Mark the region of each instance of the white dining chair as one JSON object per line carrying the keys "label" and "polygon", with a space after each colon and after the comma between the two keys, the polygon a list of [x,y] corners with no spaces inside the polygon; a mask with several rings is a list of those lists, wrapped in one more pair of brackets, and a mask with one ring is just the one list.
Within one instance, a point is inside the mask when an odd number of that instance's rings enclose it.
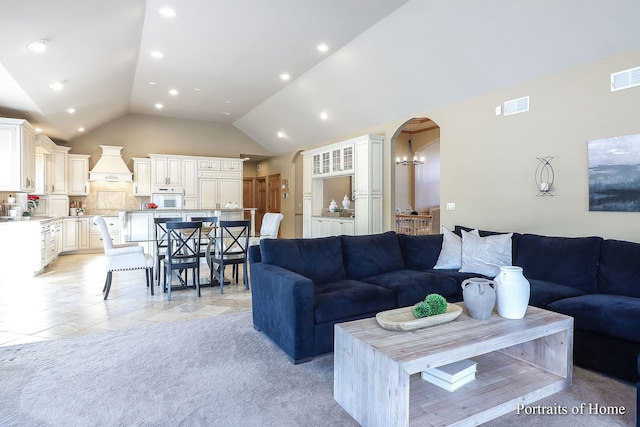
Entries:
{"label": "white dining chair", "polygon": [[277,238],[280,224],[283,218],[283,214],[279,213],[265,213],[263,217],[259,236],[250,238],[249,245],[255,245],[259,244],[260,240],[267,238]]}
{"label": "white dining chair", "polygon": [[151,294],[154,295],[153,278],[153,274],[154,260],[152,256],[144,253],[144,248],[136,243],[114,244],[110,235],[104,218],[100,216],[93,216],[93,223],[99,227],[101,233],[106,261],[107,274],[103,290],[105,301],[107,298],[111,287],[113,271],[120,271],[141,269],[145,269],[147,287],[150,287]]}

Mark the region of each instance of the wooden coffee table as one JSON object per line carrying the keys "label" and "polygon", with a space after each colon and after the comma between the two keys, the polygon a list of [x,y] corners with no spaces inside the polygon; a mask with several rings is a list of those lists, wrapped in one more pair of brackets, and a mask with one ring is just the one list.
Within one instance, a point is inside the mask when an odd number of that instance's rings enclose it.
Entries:
{"label": "wooden coffee table", "polygon": [[[518,404],[529,404],[570,386],[572,382],[573,317],[529,306],[523,319],[513,320],[500,317],[494,312],[488,320],[471,319],[466,310],[454,321],[409,332],[384,330],[374,318],[335,324],[334,375],[334,398],[355,419],[364,426],[406,426],[477,425],[515,410]],[[421,371],[467,358],[477,362],[476,380],[453,392],[448,392],[421,379]]]}

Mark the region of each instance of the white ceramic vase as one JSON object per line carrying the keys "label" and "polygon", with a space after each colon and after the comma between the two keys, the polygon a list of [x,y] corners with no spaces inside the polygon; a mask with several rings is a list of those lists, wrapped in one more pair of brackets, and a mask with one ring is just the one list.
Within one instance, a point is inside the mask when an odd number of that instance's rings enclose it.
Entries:
{"label": "white ceramic vase", "polygon": [[494,281],[496,284],[496,304],[498,314],[502,317],[510,319],[520,319],[524,317],[529,303],[530,293],[530,284],[523,274],[523,268],[516,266],[501,266],[499,274],[495,277]]}
{"label": "white ceramic vase", "polygon": [[329,206],[329,211],[331,212],[335,212],[336,208],[338,208],[338,206],[334,199],[333,198]]}
{"label": "white ceramic vase", "polygon": [[343,199],[342,204],[344,209],[349,209],[351,202],[346,194]]}

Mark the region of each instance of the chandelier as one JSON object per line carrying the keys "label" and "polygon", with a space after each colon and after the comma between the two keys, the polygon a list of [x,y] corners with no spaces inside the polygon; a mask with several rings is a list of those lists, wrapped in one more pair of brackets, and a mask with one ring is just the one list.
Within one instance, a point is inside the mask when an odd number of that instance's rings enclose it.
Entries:
{"label": "chandelier", "polygon": [[[405,155],[402,159],[399,157],[396,158],[396,165],[402,165],[407,166],[411,165],[415,166],[416,165],[420,165],[424,164],[426,158],[422,157],[421,156],[419,160],[416,155],[412,155],[414,156],[410,159],[406,156]],[[409,140],[408,143],[409,150],[412,154],[413,153],[412,144],[411,140]]]}

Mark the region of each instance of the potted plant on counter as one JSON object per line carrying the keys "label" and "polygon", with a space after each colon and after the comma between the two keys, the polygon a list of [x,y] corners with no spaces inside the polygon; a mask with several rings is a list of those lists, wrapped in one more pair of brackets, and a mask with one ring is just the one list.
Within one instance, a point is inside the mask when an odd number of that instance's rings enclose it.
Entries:
{"label": "potted plant on counter", "polygon": [[30,220],[31,218],[31,213],[27,210],[22,213],[22,220]]}

